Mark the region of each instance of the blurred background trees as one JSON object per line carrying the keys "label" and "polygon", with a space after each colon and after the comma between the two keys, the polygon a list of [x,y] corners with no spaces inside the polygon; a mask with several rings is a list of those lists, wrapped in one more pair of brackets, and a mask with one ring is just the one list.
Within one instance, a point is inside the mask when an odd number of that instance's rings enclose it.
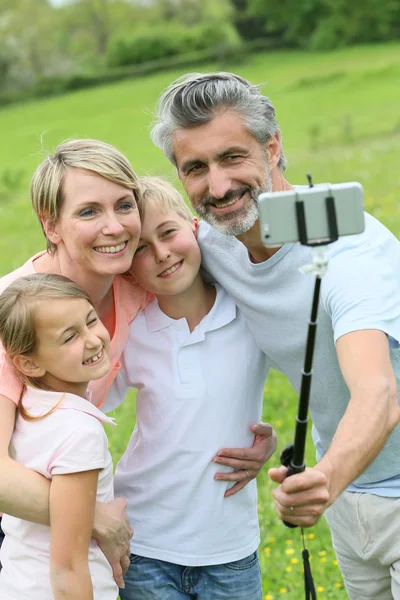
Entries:
{"label": "blurred background trees", "polygon": [[286,0],[0,0],[0,102],[4,103],[34,95],[45,95],[94,84],[133,74],[201,60],[236,53],[238,57],[248,49],[259,48],[297,47],[310,50],[327,49],[358,43],[379,41],[400,38],[400,4],[399,0]]}

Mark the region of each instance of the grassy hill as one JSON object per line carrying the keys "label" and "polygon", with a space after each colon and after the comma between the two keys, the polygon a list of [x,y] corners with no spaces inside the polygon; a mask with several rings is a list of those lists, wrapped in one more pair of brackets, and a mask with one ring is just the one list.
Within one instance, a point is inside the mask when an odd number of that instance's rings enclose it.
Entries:
{"label": "grassy hill", "polygon": [[[359,181],[364,185],[367,209],[386,224],[396,235],[400,235],[400,213],[395,207],[400,184],[400,118],[398,109],[400,97],[400,43],[359,47],[327,53],[276,52],[255,54],[239,64],[209,64],[200,70],[230,70],[245,76],[255,83],[264,83],[263,91],[275,103],[289,165],[287,176],[292,183],[306,183],[305,174],[310,171],[315,181]],[[42,147],[51,149],[62,139],[74,137],[94,137],[113,143],[129,157],[138,173],[174,175],[173,169],[159,150],[151,144],[148,133],[156,98],[165,87],[182,73],[171,71],[148,77],[69,94],[65,96],[6,107],[0,110],[1,143],[0,148],[0,275],[8,272],[44,246],[42,234],[29,206],[29,180],[34,169],[43,158]],[[264,581],[265,600],[274,600],[282,596],[290,600],[302,598],[300,531],[286,529],[277,520],[272,506],[271,487],[264,474],[259,481],[262,540],[260,552]],[[312,555],[312,564],[320,598],[346,598],[325,523],[321,521],[308,535],[307,543]],[[292,439],[296,397],[292,389],[279,374],[273,373],[266,385],[264,419],[272,423],[278,432],[280,449]],[[116,461],[123,450],[134,421],[134,402],[132,396],[117,413],[118,428],[110,433],[110,444]],[[314,462],[314,453],[310,442],[308,452],[308,465]],[[278,453],[271,461],[277,463]]]}

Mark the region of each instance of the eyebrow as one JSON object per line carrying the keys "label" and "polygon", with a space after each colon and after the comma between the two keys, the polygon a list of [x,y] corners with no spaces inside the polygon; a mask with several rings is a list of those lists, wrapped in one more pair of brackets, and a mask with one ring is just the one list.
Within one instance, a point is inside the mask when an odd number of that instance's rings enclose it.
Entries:
{"label": "eyebrow", "polygon": [[[98,206],[102,203],[101,202],[96,200],[82,200],[80,203],[78,200],[77,208],[79,208],[83,206]],[[126,191],[128,192],[124,195],[118,198],[114,201],[114,204],[124,200],[133,198],[135,201],[135,196],[133,192],[134,191]]]}
{"label": "eyebrow", "polygon": [[165,221],[161,223],[161,224],[157,226],[156,230],[158,230],[169,224],[177,224],[177,222],[175,220],[171,219],[166,221]]}
{"label": "eyebrow", "polygon": [[[248,154],[248,150],[242,147],[238,146],[233,146],[228,148],[217,154],[216,154],[215,158],[217,161],[222,159],[229,155],[237,153],[242,154]],[[200,159],[192,159],[183,163],[181,170],[185,172],[195,165],[200,163],[200,164],[205,162]]]}
{"label": "eyebrow", "polygon": [[[168,220],[163,222],[155,228],[155,232],[156,230],[157,232],[166,226],[171,225],[177,225],[177,221],[173,220],[174,219],[170,219]],[[139,245],[143,242],[144,243],[145,243],[147,238],[140,237],[138,246]]]}

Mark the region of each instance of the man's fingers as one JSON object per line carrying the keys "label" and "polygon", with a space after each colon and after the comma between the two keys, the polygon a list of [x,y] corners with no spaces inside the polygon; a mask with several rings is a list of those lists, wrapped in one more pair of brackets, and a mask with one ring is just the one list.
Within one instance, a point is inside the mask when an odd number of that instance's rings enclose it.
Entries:
{"label": "man's fingers", "polygon": [[255,470],[259,471],[262,464],[262,462],[259,463],[254,461],[233,458],[227,457],[219,457],[212,460],[217,464],[226,466],[231,467],[236,470],[244,469],[251,470]]}
{"label": "man's fingers", "polygon": [[292,494],[299,492],[305,492],[309,490],[314,490],[320,488],[326,489],[327,483],[327,478],[324,473],[314,468],[310,468],[301,473],[285,478],[285,480],[282,484],[282,490],[286,493]]}
{"label": "man's fingers", "polygon": [[305,527],[310,527],[314,525],[318,522],[324,511],[324,506],[320,504],[313,506],[301,507],[303,506],[293,505],[289,506],[281,505],[275,498],[275,503],[278,514],[281,519],[290,523]]}
{"label": "man's fingers", "polygon": [[283,467],[276,468],[272,468],[268,470],[268,474],[271,480],[275,482],[276,483],[281,483],[286,479],[287,475],[287,467],[281,466]]}
{"label": "man's fingers", "polygon": [[231,458],[239,460],[243,460],[252,461],[259,463],[264,463],[264,453],[260,449],[256,447],[250,448],[227,448],[221,449],[213,460],[216,462],[222,462],[217,459],[226,458]]}
{"label": "man's fingers", "polygon": [[232,496],[244,488],[246,484],[247,484],[249,480],[245,480],[247,481],[240,481],[226,491],[224,495],[225,498]]}
{"label": "man's fingers", "polygon": [[261,423],[251,425],[250,427],[253,433],[257,435],[262,435],[268,437],[272,436],[274,432],[274,431],[271,425],[267,423],[259,422]]}
{"label": "man's fingers", "polygon": [[214,474],[214,479],[220,481],[244,482],[244,485],[256,476],[258,472],[250,469],[241,469],[231,472],[222,472]]}
{"label": "man's fingers", "polygon": [[125,575],[129,568],[130,564],[130,558],[126,555],[122,557],[120,562],[121,566],[122,574]]}
{"label": "man's fingers", "polygon": [[111,564],[114,579],[119,588],[124,589],[125,587],[121,565],[118,559],[116,561]]}

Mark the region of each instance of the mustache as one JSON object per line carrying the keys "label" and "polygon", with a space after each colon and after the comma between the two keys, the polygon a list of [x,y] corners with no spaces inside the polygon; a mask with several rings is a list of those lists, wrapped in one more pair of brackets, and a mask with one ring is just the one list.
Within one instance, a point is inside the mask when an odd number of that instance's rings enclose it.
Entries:
{"label": "mustache", "polygon": [[202,202],[203,206],[210,204],[215,204],[219,202],[226,202],[234,200],[238,200],[244,193],[248,192],[252,192],[251,186],[244,186],[241,188],[233,190],[229,190],[223,197],[217,198],[210,196],[205,197]]}

